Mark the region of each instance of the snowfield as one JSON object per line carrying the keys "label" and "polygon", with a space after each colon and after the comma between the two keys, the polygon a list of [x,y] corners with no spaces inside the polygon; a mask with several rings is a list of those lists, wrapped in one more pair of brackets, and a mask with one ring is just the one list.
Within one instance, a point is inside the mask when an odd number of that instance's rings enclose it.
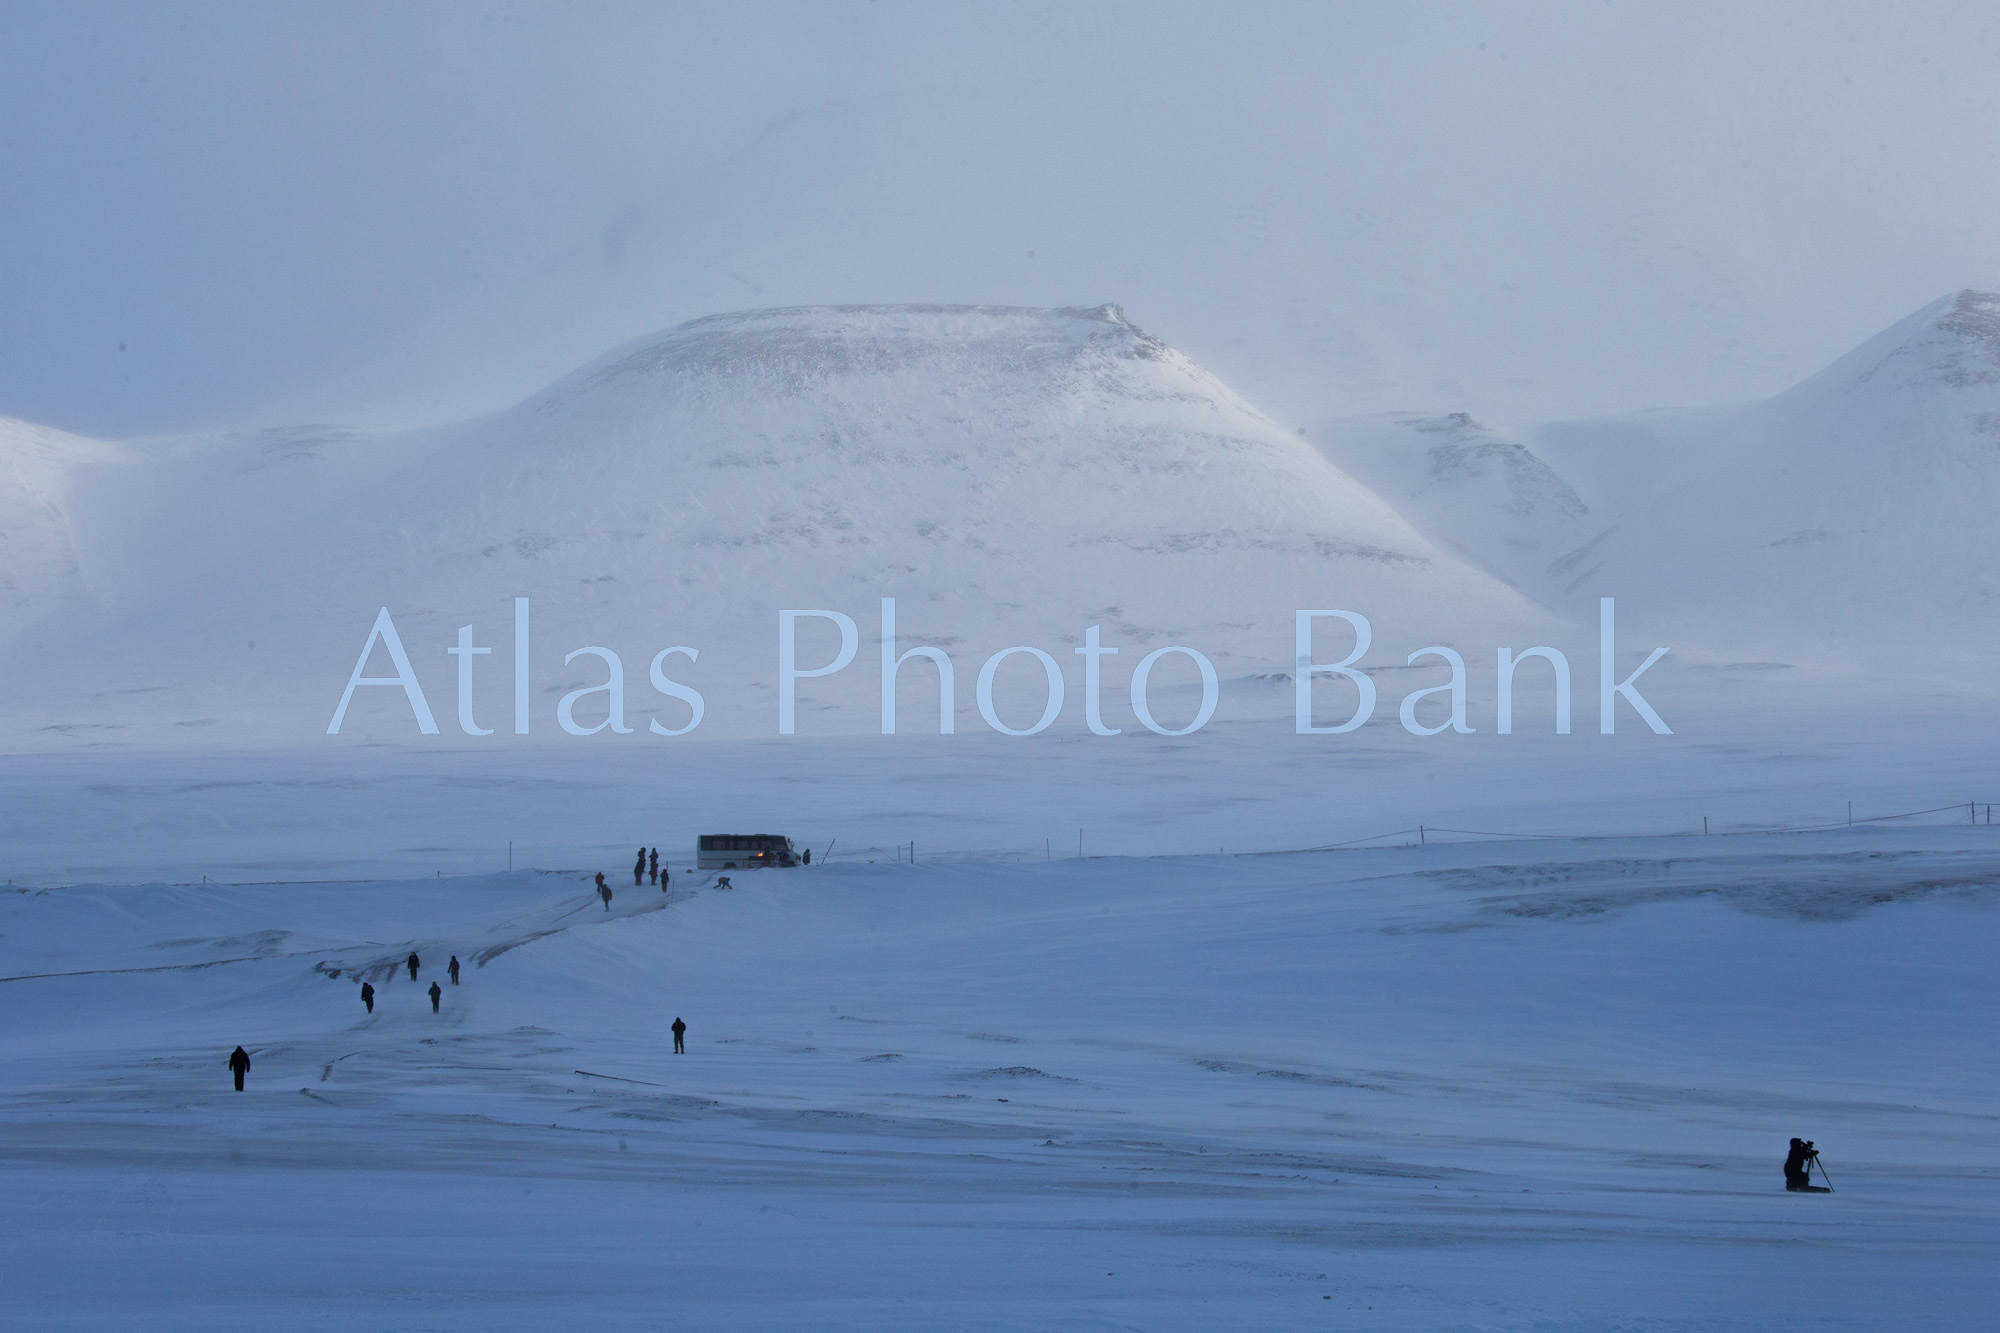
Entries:
{"label": "snowfield", "polygon": [[[2000,834],[1967,826],[1735,837],[1441,845],[1285,855],[891,863],[884,857],[737,875],[729,892],[683,869],[665,893],[605,865],[617,896],[604,912],[582,868],[387,883],[16,887],[0,899],[3,1281],[11,1326],[343,1327],[1294,1328],[1990,1328],[2000,1262],[2000,1136],[1992,1014],[2000,996]],[[1818,1141],[1839,1192],[1787,1195],[1778,1167],[1791,1134]],[[434,1017],[422,993],[454,953],[466,971]],[[246,1093],[231,1092],[223,1059],[239,1041],[254,1057]],[[689,1022],[688,1055],[669,1054],[674,1016]]]}

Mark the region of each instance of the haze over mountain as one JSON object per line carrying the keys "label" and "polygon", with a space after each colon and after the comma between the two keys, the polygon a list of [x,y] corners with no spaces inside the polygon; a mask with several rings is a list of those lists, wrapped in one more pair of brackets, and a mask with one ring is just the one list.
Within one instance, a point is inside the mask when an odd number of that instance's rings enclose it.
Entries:
{"label": "haze over mountain", "polygon": [[1083,7],[774,3],[744,5],[188,7],[13,4],[0,9],[0,311],[0,414],[119,437],[328,419],[404,428],[493,412],[620,341],[720,310],[857,301],[969,301],[1050,307],[1112,296],[1286,426],[1389,409],[1469,410],[1478,420],[1533,421],[1769,395],[1940,290],[2000,280],[2000,186],[1990,128],[2000,121],[2000,28],[1982,3],[1790,5],[1222,6],[1112,0]]}
{"label": "haze over mountain", "polygon": [[67,609],[84,593],[82,556],[77,548],[70,514],[76,477],[86,468],[117,463],[126,456],[120,447],[32,424],[0,417],[0,620],[11,637],[55,612]]}

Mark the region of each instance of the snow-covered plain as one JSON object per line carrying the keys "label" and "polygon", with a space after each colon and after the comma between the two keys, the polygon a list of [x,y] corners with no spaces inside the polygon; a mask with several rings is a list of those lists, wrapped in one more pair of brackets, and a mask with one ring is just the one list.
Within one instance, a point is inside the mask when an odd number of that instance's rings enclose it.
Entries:
{"label": "snow-covered plain", "polygon": [[[2000,1266],[2000,1121],[1994,1109],[2000,837],[1983,826],[1732,837],[1417,847],[1282,855],[894,864],[882,858],[738,875],[732,892],[682,870],[670,894],[622,878],[605,913],[579,870],[332,885],[151,885],[17,889],[0,899],[4,1279],[10,1326],[789,1327],[1990,1328]],[[1819,1142],[1839,1192],[1787,1195],[1777,1167],[1790,1134]],[[421,993],[452,953],[466,968],[434,1017]],[[231,1092],[223,1059],[238,1041],[254,1056],[247,1092]],[[689,1022],[688,1055],[669,1054],[674,1016]],[[379,990],[372,1018],[356,996],[363,977]]]}

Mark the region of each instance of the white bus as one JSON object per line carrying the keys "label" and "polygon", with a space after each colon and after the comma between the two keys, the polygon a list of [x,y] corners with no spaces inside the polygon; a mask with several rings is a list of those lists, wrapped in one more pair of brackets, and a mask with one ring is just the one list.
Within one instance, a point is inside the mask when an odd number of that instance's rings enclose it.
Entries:
{"label": "white bus", "polygon": [[799,858],[789,838],[777,835],[699,835],[697,867],[702,870],[728,870],[770,867],[790,868],[799,865]]}

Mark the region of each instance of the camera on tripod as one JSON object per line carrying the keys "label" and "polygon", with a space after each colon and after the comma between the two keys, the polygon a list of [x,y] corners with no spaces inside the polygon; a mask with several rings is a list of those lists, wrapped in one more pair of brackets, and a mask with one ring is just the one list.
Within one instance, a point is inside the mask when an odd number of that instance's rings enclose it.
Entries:
{"label": "camera on tripod", "polygon": [[1831,1193],[1830,1178],[1825,1187],[1811,1185],[1811,1173],[1816,1167],[1825,1177],[1825,1168],[1820,1162],[1815,1144],[1810,1140],[1793,1138],[1784,1169],[1787,1190],[1793,1192],[1816,1193]]}

